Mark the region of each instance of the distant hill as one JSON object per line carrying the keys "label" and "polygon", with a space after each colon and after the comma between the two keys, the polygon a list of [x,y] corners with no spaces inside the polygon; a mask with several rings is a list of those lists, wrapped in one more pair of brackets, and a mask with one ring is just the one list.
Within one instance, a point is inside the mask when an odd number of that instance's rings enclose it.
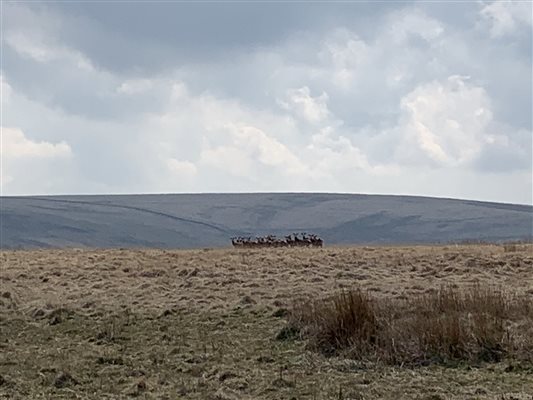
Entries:
{"label": "distant hill", "polygon": [[306,232],[319,234],[327,244],[397,244],[458,242],[468,240],[493,241],[507,241],[533,238],[533,206],[421,197],[343,194],[288,194],[184,194],[9,197],[0,198],[1,233],[0,244],[3,249],[21,248],[72,247],[135,247],[194,248],[230,246],[230,237],[236,235],[251,236],[274,234],[281,236],[295,232]]}

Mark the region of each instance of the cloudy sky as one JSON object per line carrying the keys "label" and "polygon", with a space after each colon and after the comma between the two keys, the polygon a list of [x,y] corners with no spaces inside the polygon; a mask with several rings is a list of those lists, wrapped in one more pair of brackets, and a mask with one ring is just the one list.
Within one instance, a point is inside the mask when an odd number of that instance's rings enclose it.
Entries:
{"label": "cloudy sky", "polygon": [[427,195],[532,204],[532,5],[530,1],[414,2],[222,2],[32,2],[2,2],[2,47],[1,78],[2,100],[2,191],[4,195],[25,194],[236,192],[304,191]]}

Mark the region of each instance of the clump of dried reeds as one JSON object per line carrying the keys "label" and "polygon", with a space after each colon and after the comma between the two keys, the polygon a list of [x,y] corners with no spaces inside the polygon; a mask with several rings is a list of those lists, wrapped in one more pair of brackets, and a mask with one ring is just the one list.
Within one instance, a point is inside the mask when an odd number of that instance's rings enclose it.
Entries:
{"label": "clump of dried reeds", "polygon": [[381,361],[391,364],[415,364],[444,363],[461,361],[474,362],[496,362],[506,357],[533,360],[533,330],[532,299],[512,296],[495,287],[477,285],[467,288],[455,288],[451,286],[443,286],[438,290],[404,299],[385,299],[373,297],[359,289],[341,292],[324,299],[297,302],[288,317],[290,327],[309,340],[311,346],[327,355],[342,354],[358,359]]}

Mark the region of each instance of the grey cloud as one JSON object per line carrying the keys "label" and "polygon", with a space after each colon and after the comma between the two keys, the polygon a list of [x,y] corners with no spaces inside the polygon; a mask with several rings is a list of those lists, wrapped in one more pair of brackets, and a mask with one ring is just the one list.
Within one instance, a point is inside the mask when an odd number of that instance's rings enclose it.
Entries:
{"label": "grey cloud", "polygon": [[483,152],[479,158],[475,160],[474,167],[481,171],[503,173],[518,170],[531,170],[532,166],[532,154],[526,150],[514,147],[508,148],[509,147],[488,146]]}
{"label": "grey cloud", "polygon": [[[324,30],[336,26],[356,26],[362,31],[372,31],[376,27],[374,21],[389,10],[399,7],[403,3],[388,4],[384,2],[369,4],[351,4],[255,2],[162,3],[140,2],[125,4],[118,2],[101,3],[91,2],[58,2],[46,4],[51,10],[63,15],[66,42],[89,55],[96,64],[112,70],[135,72],[135,70],[158,70],[188,63],[192,60],[201,62],[225,59],[234,52],[250,51],[262,46],[270,46],[284,40],[294,32]],[[96,29],[82,29],[88,26],[96,27]]]}
{"label": "grey cloud", "polygon": [[[4,108],[5,123],[22,129],[31,140],[67,141],[75,155],[66,174],[57,163],[44,169],[51,175],[64,176],[46,190],[83,192],[311,190],[396,192],[467,197],[484,196],[488,199],[526,199],[523,183],[530,176],[530,152],[519,151],[528,143],[523,136],[531,133],[531,37],[520,35],[491,39],[490,28],[480,24],[480,4],[402,3],[394,2],[340,4],[264,3],[130,3],[53,2],[18,4],[7,10],[7,31],[26,33],[36,46],[20,50],[8,41],[4,48],[3,75],[13,90],[13,101]],[[407,138],[409,118],[402,106],[402,100],[416,89],[445,82],[452,75],[469,75],[469,85],[484,89],[493,120],[504,130],[476,129],[475,144],[480,149],[477,158],[457,156],[446,162],[429,162]],[[310,101],[323,100],[328,112],[316,119],[288,105],[287,95],[306,92]],[[516,194],[500,194],[497,187],[487,188],[487,175],[495,171],[511,187],[516,186]],[[221,168],[224,158],[233,156],[251,164],[244,172]],[[510,141],[505,145],[482,146],[483,135],[499,133]],[[442,146],[460,154],[460,141],[452,130]],[[249,137],[227,132],[240,124],[263,132]],[[437,126],[442,110],[436,109],[428,125]],[[440,190],[426,188],[431,179],[443,181]],[[458,190],[453,185],[461,176],[455,163],[466,171]],[[19,179],[13,188],[31,187],[29,180]],[[459,112],[447,105],[446,115],[453,120]],[[397,157],[400,147],[409,150],[405,158]],[[303,169],[297,179],[287,171]]]}
{"label": "grey cloud", "polygon": [[[98,68],[100,58],[114,65],[114,58],[142,77],[162,77],[159,68],[171,68],[164,75],[186,81],[191,91],[200,93],[206,90],[220,97],[233,97],[258,107],[274,109],[276,99],[289,87],[307,86],[316,91],[325,91],[330,94],[330,108],[354,131],[370,124],[392,124],[398,116],[398,101],[418,83],[455,75],[470,75],[482,83],[494,100],[496,117],[512,122],[517,128],[532,129],[530,111],[532,107],[531,78],[527,71],[531,63],[531,38],[512,42],[495,42],[486,36],[481,37],[471,24],[462,27],[442,5],[426,5],[415,10],[425,21],[442,14],[445,32],[432,43],[411,34],[401,47],[383,34],[394,25],[392,21],[413,12],[412,8],[402,9],[400,4],[365,7],[356,4],[335,6],[264,3],[252,6],[224,3],[213,8],[211,4],[163,3],[157,7],[144,3],[135,3],[126,9],[121,3],[46,3],[50,10],[64,15],[65,43],[87,55]],[[129,111],[156,111],[161,105],[162,93],[146,92],[142,98],[117,96],[102,77],[88,77],[66,71],[60,60],[54,66],[35,65],[8,52],[5,70],[10,80],[33,97],[40,98],[71,112],[105,118],[116,116],[123,119]],[[337,41],[332,33],[340,26],[370,48],[371,53],[354,71],[357,76],[349,90],[340,90],[331,82],[328,61],[317,57],[325,39]],[[253,29],[243,36],[238,27],[255,26],[257,19],[269,22],[279,17],[279,26],[262,36]],[[472,18],[476,18],[474,5],[468,4],[461,8]],[[156,63],[142,74],[135,63]],[[94,49],[88,48],[76,40],[76,35],[86,35],[85,39]],[[200,58],[185,53],[188,47],[203,54]],[[397,73],[402,79],[394,84],[386,82]],[[37,88],[30,77],[44,76]],[[231,36],[236,35],[249,44],[238,44]],[[323,21],[319,29],[308,21]],[[312,69],[326,69],[316,76]],[[180,29],[191,28],[185,36]],[[210,23],[203,23],[203,18],[211,18]],[[116,76],[130,77],[116,72]],[[368,21],[374,21],[371,29]]]}
{"label": "grey cloud", "polygon": [[479,156],[473,160],[473,167],[480,172],[503,173],[517,171],[533,171],[533,137],[531,131],[521,130],[509,130],[509,127],[494,124],[490,130],[500,134],[495,136],[489,137],[489,141],[484,146],[483,150]]}
{"label": "grey cloud", "polygon": [[141,95],[130,95],[117,91],[124,81],[113,75],[97,70],[84,70],[61,57],[55,60],[40,62],[20,55],[9,46],[5,46],[3,68],[5,76],[14,90],[34,100],[52,107],[58,107],[66,113],[100,119],[129,119],[141,113],[160,110],[168,96],[168,91],[164,86],[146,92]]}

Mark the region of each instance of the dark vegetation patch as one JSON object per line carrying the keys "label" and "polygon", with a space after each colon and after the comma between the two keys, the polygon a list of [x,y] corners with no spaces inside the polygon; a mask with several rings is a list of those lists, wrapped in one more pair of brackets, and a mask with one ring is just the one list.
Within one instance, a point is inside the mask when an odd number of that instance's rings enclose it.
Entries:
{"label": "dark vegetation patch", "polygon": [[68,372],[63,371],[59,373],[58,373],[54,380],[54,383],[53,383],[56,388],[63,388],[71,386],[77,385],[80,383]]}
{"label": "dark vegetation patch", "polygon": [[288,316],[288,324],[278,334],[278,339],[288,339],[298,335],[309,340],[310,347],[328,356],[342,355],[358,360],[372,360],[394,365],[418,365],[492,362],[498,362],[506,358],[533,362],[533,303],[531,297],[516,297],[495,287],[476,285],[469,288],[458,289],[451,286],[443,286],[437,291],[405,298],[387,299],[375,297],[359,289],[343,291],[325,299],[297,302]]}

